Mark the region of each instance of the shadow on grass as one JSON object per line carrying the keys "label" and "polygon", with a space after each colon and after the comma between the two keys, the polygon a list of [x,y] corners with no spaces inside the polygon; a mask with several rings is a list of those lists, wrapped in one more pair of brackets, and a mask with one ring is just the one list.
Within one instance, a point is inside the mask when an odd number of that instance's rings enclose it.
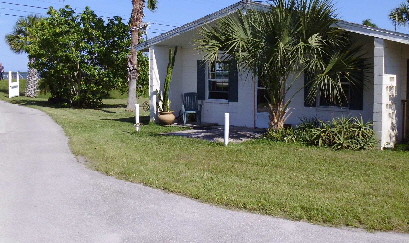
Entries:
{"label": "shadow on grass", "polygon": [[56,104],[52,104],[46,100],[26,99],[22,100],[11,100],[8,102],[15,104],[26,106],[37,106],[42,107],[59,108],[66,108],[68,107]]}
{"label": "shadow on grass", "polygon": [[[12,99],[7,102],[9,102],[13,104],[16,104],[26,106],[37,106],[41,107],[58,108],[60,108],[83,109],[81,108],[72,107],[66,104],[57,103],[53,103],[45,99],[27,98],[23,99]],[[107,109],[109,108],[125,108],[126,106],[127,105],[119,104],[105,104],[98,108],[93,108],[96,110],[100,110],[107,113],[115,113],[115,112],[103,109],[105,108]],[[23,95],[19,95],[24,98],[24,93]],[[9,96],[5,95],[6,99]],[[2,92],[1,88],[0,90],[0,94]]]}
{"label": "shadow on grass", "polygon": [[115,108],[126,108],[126,105],[124,104],[103,104],[102,106],[97,109]]}
{"label": "shadow on grass", "polygon": [[[132,116],[127,118],[109,119],[102,119],[100,120],[115,121],[127,123],[135,124],[135,118],[136,117]],[[148,125],[150,121],[150,117],[148,116],[140,116],[140,123],[142,123],[144,125]]]}
{"label": "shadow on grass", "polygon": [[116,112],[103,109],[101,109],[101,111],[107,113],[112,114],[116,113]]}

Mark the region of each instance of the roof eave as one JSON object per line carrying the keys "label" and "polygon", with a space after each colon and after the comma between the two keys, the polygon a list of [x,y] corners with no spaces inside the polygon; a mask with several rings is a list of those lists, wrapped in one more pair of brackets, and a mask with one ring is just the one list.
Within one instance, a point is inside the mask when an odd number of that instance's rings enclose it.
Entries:
{"label": "roof eave", "polygon": [[187,32],[210,23],[216,20],[226,16],[239,10],[245,9],[249,9],[250,7],[257,6],[261,6],[265,7],[266,5],[252,2],[246,3],[241,1],[208,15],[194,21],[181,26],[162,34],[152,38],[135,46],[137,51],[141,51],[145,50],[151,46],[171,38]]}
{"label": "roof eave", "polygon": [[[182,34],[210,23],[216,20],[242,9],[247,9],[256,7],[265,8],[269,7],[269,5],[262,4],[253,2],[247,3],[241,1],[194,21],[181,26],[162,34],[152,38],[135,46],[136,50],[139,51],[147,50],[151,46],[166,40]],[[405,44],[409,44],[409,35],[384,29],[376,28],[359,24],[349,22],[341,20],[337,20],[339,21],[333,26],[350,32],[351,32],[374,37],[388,40]]]}
{"label": "roof eave", "polygon": [[405,44],[409,44],[409,35],[384,29],[367,26],[349,22],[341,20],[339,20],[335,25],[335,27],[342,29],[346,31],[360,34],[383,39],[401,43]]}

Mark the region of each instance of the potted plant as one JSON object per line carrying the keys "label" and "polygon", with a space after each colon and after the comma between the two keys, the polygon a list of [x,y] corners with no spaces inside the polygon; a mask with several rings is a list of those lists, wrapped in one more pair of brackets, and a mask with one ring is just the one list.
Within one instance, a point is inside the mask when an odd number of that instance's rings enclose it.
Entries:
{"label": "potted plant", "polygon": [[159,92],[157,92],[159,101],[158,108],[159,112],[158,119],[160,123],[165,125],[169,125],[173,123],[175,119],[175,114],[174,116],[173,111],[170,110],[170,104],[171,102],[169,96],[170,88],[170,84],[172,80],[172,77],[175,60],[176,55],[177,51],[177,45],[173,51],[170,47],[169,52],[169,60],[167,68],[167,74],[165,80],[162,94]]}

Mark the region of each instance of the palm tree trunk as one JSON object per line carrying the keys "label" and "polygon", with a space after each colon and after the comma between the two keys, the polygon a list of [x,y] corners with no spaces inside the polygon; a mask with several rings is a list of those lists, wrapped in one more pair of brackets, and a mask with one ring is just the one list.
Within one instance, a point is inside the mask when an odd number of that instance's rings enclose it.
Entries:
{"label": "palm tree trunk", "polygon": [[284,128],[284,126],[285,122],[289,115],[287,110],[288,102],[287,105],[285,100],[286,96],[286,88],[287,78],[285,77],[281,77],[280,80],[279,85],[272,88],[273,89],[268,89],[270,94],[269,111],[269,120],[270,118],[269,126],[270,128],[278,130]]}
{"label": "palm tree trunk", "polygon": [[[38,83],[39,81],[38,73],[37,69],[29,67],[31,66],[29,65],[28,71],[26,88],[25,92],[25,96],[27,97],[31,97],[33,98],[37,96]],[[32,58],[29,58],[29,63],[31,64],[35,62],[36,61]]]}
{"label": "palm tree trunk", "polygon": [[128,89],[129,87],[128,95],[127,110],[134,111],[134,106],[137,102],[136,91],[136,85],[139,75],[137,53],[134,47],[139,43],[140,33],[140,28],[143,17],[143,10],[145,2],[144,0],[132,0],[133,7],[131,17],[131,47],[130,54],[128,60]]}

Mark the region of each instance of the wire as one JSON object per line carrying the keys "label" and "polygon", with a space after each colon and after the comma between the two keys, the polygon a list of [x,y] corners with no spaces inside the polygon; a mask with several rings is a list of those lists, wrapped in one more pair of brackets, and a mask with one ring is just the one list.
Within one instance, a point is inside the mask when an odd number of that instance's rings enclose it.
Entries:
{"label": "wire", "polygon": [[15,11],[20,12],[22,12],[29,13],[42,15],[40,14],[41,13],[28,11],[16,9],[4,8],[0,8],[0,9],[7,10]]}
{"label": "wire", "polygon": [[17,3],[12,3],[8,2],[0,1],[0,3],[9,4],[19,6],[29,7],[33,8],[42,9],[48,10],[48,8],[41,7],[32,5],[21,4]]}
{"label": "wire", "polygon": [[62,2],[61,4],[59,0],[58,4],[57,2],[53,2],[41,0],[35,0],[35,1],[47,3],[54,4],[63,5],[64,7],[64,5]]}
{"label": "wire", "polygon": [[[178,26],[173,23],[161,21],[154,20],[148,24],[153,27],[158,26],[165,27],[166,29],[153,28],[149,28],[148,31],[151,33],[155,34],[161,32],[166,32],[173,28],[176,28],[180,26]],[[35,5],[31,5],[19,3],[15,3],[3,1],[0,1],[0,3],[12,5],[22,7],[26,7],[38,9],[48,10],[49,8],[44,7]],[[42,15],[42,13],[35,12],[9,8],[0,8],[0,9],[7,10],[15,11],[19,12],[37,14]],[[6,13],[0,13],[0,15],[4,15],[9,16],[18,17],[22,18],[27,16],[22,16],[18,14]],[[65,4],[60,3],[41,0],[36,0],[34,1],[52,4],[63,5]],[[100,16],[99,17],[107,19],[111,19],[113,17]],[[121,17],[126,20],[128,17],[118,15],[114,15]],[[75,6],[71,6],[76,10],[82,9],[84,8],[76,8]],[[113,13],[103,12],[104,13],[112,14]],[[198,2],[201,3],[203,2]],[[97,11],[100,12],[102,11]]]}
{"label": "wire", "polygon": [[15,17],[24,18],[25,16],[18,15],[5,13],[0,13],[0,15],[12,16]]}
{"label": "wire", "polygon": [[226,5],[220,2],[221,1],[211,0],[204,1],[200,0],[184,0],[186,1],[202,4],[209,5],[209,1],[210,2],[214,4],[217,4],[219,6]]}

